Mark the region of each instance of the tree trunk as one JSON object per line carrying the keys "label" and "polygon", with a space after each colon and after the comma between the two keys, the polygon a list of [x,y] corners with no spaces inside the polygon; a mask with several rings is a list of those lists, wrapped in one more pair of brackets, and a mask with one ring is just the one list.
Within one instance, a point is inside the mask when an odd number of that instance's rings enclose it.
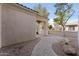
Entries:
{"label": "tree trunk", "polygon": [[62,24],[63,28],[63,36],[65,39],[65,26],[63,25]]}
{"label": "tree trunk", "polygon": [[65,43],[69,43],[69,41],[66,37],[65,30],[65,25],[63,25],[63,35]]}

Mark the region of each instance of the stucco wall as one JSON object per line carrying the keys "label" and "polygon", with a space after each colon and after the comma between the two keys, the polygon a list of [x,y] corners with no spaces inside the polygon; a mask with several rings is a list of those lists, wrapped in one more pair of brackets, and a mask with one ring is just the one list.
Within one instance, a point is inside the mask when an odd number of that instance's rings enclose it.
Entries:
{"label": "stucco wall", "polygon": [[[39,33],[37,35],[41,36],[48,35],[48,27],[46,26],[48,26],[46,22],[44,21],[39,22],[41,23],[36,22],[37,26],[36,31],[37,32]],[[46,18],[45,20],[47,20]]]}
{"label": "stucco wall", "polygon": [[35,29],[36,25],[35,21],[36,23],[35,19],[36,19],[33,15],[27,14],[27,11],[21,9],[11,5],[6,5],[6,4],[2,6],[2,20],[1,18],[2,22],[2,42],[1,42],[3,47],[4,46],[5,46],[13,44],[22,42],[34,39],[35,37]]}
{"label": "stucco wall", "polygon": [[75,27],[75,31],[78,31],[78,27],[79,26]]}
{"label": "stucco wall", "polygon": [[2,9],[0,4],[0,48],[1,46],[1,9]]}
{"label": "stucco wall", "polygon": [[65,31],[78,31],[78,26],[74,27],[76,29],[72,30],[68,30],[71,28],[69,27],[65,27]]}

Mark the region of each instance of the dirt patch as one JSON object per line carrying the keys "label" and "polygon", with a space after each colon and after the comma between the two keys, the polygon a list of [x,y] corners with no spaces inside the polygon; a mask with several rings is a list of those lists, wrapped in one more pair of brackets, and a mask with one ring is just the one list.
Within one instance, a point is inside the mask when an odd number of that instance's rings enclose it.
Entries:
{"label": "dirt patch", "polygon": [[32,52],[32,51],[35,46],[40,40],[41,39],[34,39],[36,40],[32,40],[21,43],[10,46],[4,47],[0,49],[0,56],[30,56]]}

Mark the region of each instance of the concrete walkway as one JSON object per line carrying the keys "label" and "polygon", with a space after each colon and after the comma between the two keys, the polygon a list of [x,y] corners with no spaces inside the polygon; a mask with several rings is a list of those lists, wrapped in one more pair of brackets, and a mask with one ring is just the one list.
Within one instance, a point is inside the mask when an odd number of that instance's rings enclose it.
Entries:
{"label": "concrete walkway", "polygon": [[62,40],[63,40],[63,37],[53,36],[52,37],[50,36],[46,37],[42,37],[40,41],[34,48],[32,52],[32,56],[57,56],[55,52],[54,52],[52,48],[52,44],[53,44]]}

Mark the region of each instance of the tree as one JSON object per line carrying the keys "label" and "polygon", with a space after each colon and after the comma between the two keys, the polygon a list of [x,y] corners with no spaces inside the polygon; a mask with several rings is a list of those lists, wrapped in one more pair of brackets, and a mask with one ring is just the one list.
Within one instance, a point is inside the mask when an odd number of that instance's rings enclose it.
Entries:
{"label": "tree", "polygon": [[[65,25],[72,15],[73,15],[74,11],[72,8],[73,5],[69,3],[57,3],[55,4],[56,10],[55,15],[58,17],[54,18],[54,22],[62,26],[63,30],[64,33],[65,29]],[[65,37],[65,32],[64,35]]]}
{"label": "tree", "polygon": [[40,4],[38,4],[38,5],[34,7],[34,10],[40,13],[38,14],[44,17],[47,18],[48,18],[49,13],[45,7],[41,7],[43,6]]}
{"label": "tree", "polygon": [[63,30],[64,34],[63,32],[65,43],[63,46],[63,49],[66,54],[71,55],[77,55],[76,50],[73,46],[69,44],[70,42],[70,40],[66,39],[65,36],[65,25],[72,15],[73,15],[74,11],[72,8],[72,4],[66,3],[57,3],[59,4],[55,4],[56,10],[55,14],[58,16],[54,19],[54,22],[62,26],[63,28]]}
{"label": "tree", "polygon": [[66,3],[57,3],[55,4],[56,10],[55,15],[58,17],[54,18],[54,22],[62,26],[63,28],[63,32],[65,29],[65,25],[72,15],[73,15],[74,11],[72,8],[72,4]]}
{"label": "tree", "polygon": [[52,25],[50,25],[47,27],[51,30],[52,29]]}

